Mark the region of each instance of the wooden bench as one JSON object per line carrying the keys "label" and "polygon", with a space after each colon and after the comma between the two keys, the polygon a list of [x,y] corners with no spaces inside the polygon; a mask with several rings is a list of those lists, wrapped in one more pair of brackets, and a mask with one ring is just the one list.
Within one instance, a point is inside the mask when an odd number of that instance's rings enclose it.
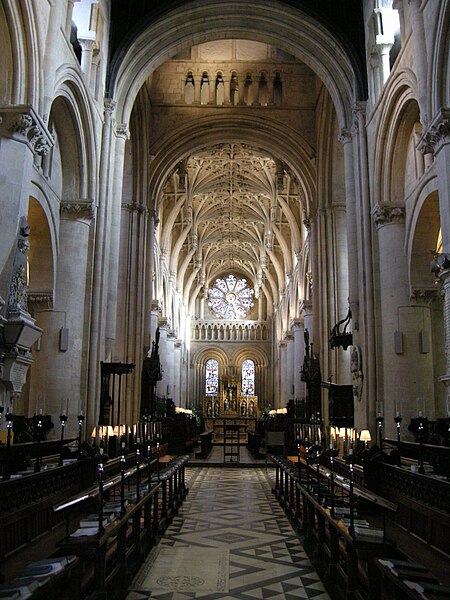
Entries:
{"label": "wooden bench", "polygon": [[6,584],[0,585],[0,597],[15,597],[16,592],[18,599],[25,596],[34,600],[47,600],[54,598],[72,600],[80,600],[79,587],[77,578],[75,574],[78,566],[79,560],[76,556],[72,556],[56,557],[32,563],[31,562],[23,572],[20,577]]}
{"label": "wooden bench", "polygon": [[[381,537],[375,538],[352,533],[348,525],[336,516],[339,508],[350,501],[348,482],[343,479],[333,480],[333,505],[336,511],[334,516],[328,502],[330,495],[330,471],[324,467],[310,464],[300,457],[290,457],[291,460],[276,455],[271,458],[275,465],[276,475],[273,492],[299,532],[306,537],[309,545],[314,548],[315,557],[324,567],[327,581],[342,598],[355,598],[360,599],[370,597],[375,558],[380,557],[398,556],[393,544],[385,538],[384,531]],[[396,510],[396,505],[355,485],[353,494],[383,510]]]}

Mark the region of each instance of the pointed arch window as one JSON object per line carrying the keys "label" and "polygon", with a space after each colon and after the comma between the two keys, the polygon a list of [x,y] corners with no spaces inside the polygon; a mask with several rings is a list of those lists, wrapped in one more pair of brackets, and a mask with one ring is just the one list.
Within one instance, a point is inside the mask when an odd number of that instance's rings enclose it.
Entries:
{"label": "pointed arch window", "polygon": [[209,289],[209,299],[208,304],[218,317],[229,319],[245,319],[248,311],[253,305],[253,300],[254,290],[249,287],[245,279],[238,279],[233,275],[230,274],[226,279],[217,279],[213,287]]}
{"label": "pointed arch window", "polygon": [[218,361],[214,359],[209,359],[206,363],[206,375],[205,394],[208,395],[214,396],[218,395],[218,386],[219,382],[218,375]]}
{"label": "pointed arch window", "polygon": [[246,396],[255,396],[255,389],[254,385],[255,377],[255,369],[254,362],[249,359],[245,359],[242,364],[242,380],[241,384],[242,394]]}

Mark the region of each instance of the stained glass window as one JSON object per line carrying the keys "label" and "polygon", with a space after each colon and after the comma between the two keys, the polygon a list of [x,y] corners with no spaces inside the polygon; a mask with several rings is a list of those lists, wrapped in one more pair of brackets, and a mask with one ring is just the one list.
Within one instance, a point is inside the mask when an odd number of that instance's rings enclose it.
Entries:
{"label": "stained glass window", "polygon": [[206,395],[211,395],[216,396],[218,393],[218,361],[214,359],[209,359],[206,363],[206,389],[205,391]]}
{"label": "stained glass window", "polygon": [[242,394],[247,396],[254,396],[255,389],[254,388],[254,362],[248,359],[243,361],[242,366]]}
{"label": "stained glass window", "polygon": [[213,287],[209,289],[209,300],[208,304],[217,316],[226,319],[245,319],[248,311],[253,305],[252,298],[254,294],[254,290],[249,287],[245,279],[237,279],[234,275],[230,275],[224,279],[217,279]]}

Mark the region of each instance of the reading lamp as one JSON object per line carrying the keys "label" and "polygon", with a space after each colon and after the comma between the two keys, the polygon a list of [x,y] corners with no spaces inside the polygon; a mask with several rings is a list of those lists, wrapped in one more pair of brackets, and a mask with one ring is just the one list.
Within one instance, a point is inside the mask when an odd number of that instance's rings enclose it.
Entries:
{"label": "reading lamp", "polygon": [[368,447],[368,444],[371,440],[370,430],[365,429],[361,431],[359,440],[363,442],[366,448]]}

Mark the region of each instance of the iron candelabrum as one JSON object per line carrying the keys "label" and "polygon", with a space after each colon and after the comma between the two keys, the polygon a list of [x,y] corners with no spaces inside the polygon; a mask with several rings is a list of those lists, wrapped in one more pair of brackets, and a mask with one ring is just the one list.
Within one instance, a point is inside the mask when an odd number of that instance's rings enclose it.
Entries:
{"label": "iron candelabrum", "polygon": [[382,430],[384,419],[380,414],[377,416],[376,420],[378,430],[379,442],[380,451],[382,448]]}
{"label": "iron candelabrum", "polygon": [[78,460],[82,459],[81,454],[81,449],[82,429],[85,418],[83,411],[82,410],[78,416],[77,415],[78,423]]}
{"label": "iron candelabrum", "polygon": [[60,466],[64,465],[63,464],[63,451],[64,437],[65,425],[68,418],[64,411],[59,417],[61,426],[60,448],[59,465]]}

